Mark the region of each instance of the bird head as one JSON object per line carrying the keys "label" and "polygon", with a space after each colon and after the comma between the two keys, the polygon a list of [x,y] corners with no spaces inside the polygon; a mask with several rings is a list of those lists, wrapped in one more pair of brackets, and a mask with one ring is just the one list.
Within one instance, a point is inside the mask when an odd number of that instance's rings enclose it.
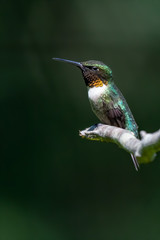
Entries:
{"label": "bird head", "polygon": [[57,58],[53,58],[53,60],[65,62],[69,63],[76,66],[81,69],[83,77],[85,81],[87,87],[99,87],[103,86],[103,84],[107,85],[110,80],[111,82],[112,78],[112,70],[106,65],[102,62],[94,60],[92,60],[81,62],[77,62],[69,60]]}

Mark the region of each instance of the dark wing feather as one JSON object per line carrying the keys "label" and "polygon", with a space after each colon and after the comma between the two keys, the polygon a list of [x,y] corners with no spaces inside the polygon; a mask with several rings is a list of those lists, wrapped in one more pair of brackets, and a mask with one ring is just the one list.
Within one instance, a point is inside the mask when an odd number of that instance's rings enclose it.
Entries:
{"label": "dark wing feather", "polygon": [[107,116],[110,121],[112,126],[120,127],[121,128],[125,128],[125,116],[122,111],[120,107],[116,107],[115,109],[114,107],[112,108],[107,110],[106,112]]}
{"label": "dark wing feather", "polygon": [[[125,129],[125,117],[120,107],[116,107],[115,109],[114,107],[109,109],[106,112],[107,116],[110,121],[111,125],[114,126],[119,127]],[[136,170],[138,171],[139,166],[138,162],[136,158],[133,154],[131,154],[132,160],[134,164]]]}

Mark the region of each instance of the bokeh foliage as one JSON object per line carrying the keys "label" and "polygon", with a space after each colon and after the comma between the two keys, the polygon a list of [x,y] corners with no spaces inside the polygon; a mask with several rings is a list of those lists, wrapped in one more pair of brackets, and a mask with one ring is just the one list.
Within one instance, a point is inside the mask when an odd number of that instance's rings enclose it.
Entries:
{"label": "bokeh foliage", "polygon": [[1,50],[0,61],[1,70],[0,103],[1,114],[0,123],[1,134],[0,197],[0,240],[21,239],[68,240],[109,239],[113,240],[152,239],[160,239],[160,230],[159,226],[160,218],[160,193],[159,189],[160,179],[160,164],[158,155],[157,160],[151,164],[142,166],[138,174],[134,169],[130,156],[113,144],[105,144],[83,140],[78,135],[78,130],[99,122],[91,111],[87,97],[87,92],[80,71],[66,64],[52,62],[51,57],[60,57],[80,61],[94,59],[103,61],[112,68],[115,81],[125,96],[140,128],[149,132],[156,131],[160,126],[159,102],[160,74],[159,70],[160,40],[160,16],[159,11],[160,5],[159,1],[133,1],[129,0],[83,1],[70,0],[66,1],[48,0],[16,1],[2,0],[0,10],[0,46]]}

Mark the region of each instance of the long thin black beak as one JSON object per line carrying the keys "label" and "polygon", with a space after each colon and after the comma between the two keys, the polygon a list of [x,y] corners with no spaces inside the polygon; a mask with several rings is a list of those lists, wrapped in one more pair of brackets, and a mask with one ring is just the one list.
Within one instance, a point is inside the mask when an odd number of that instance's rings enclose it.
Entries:
{"label": "long thin black beak", "polygon": [[65,59],[57,58],[52,58],[53,60],[58,61],[69,63],[81,68],[84,66],[79,62],[69,60]]}

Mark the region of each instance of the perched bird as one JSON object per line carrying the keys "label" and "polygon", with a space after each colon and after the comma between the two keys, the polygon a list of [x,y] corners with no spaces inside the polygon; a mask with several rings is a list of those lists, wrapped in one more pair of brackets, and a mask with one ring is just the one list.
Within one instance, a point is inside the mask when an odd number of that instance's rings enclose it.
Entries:
{"label": "perched bird", "polygon": [[[92,110],[102,123],[113,126],[119,127],[131,131],[138,138],[138,128],[133,116],[125,99],[120,91],[115,84],[113,80],[112,74],[112,70],[106,65],[102,62],[93,60],[82,62],[77,62],[69,60],[57,58],[53,58],[53,60],[65,62],[70,63],[78,67],[82,72],[83,77],[88,90],[88,96],[91,106]],[[136,170],[138,170],[139,166],[138,162],[135,156],[131,154],[134,165]]]}

